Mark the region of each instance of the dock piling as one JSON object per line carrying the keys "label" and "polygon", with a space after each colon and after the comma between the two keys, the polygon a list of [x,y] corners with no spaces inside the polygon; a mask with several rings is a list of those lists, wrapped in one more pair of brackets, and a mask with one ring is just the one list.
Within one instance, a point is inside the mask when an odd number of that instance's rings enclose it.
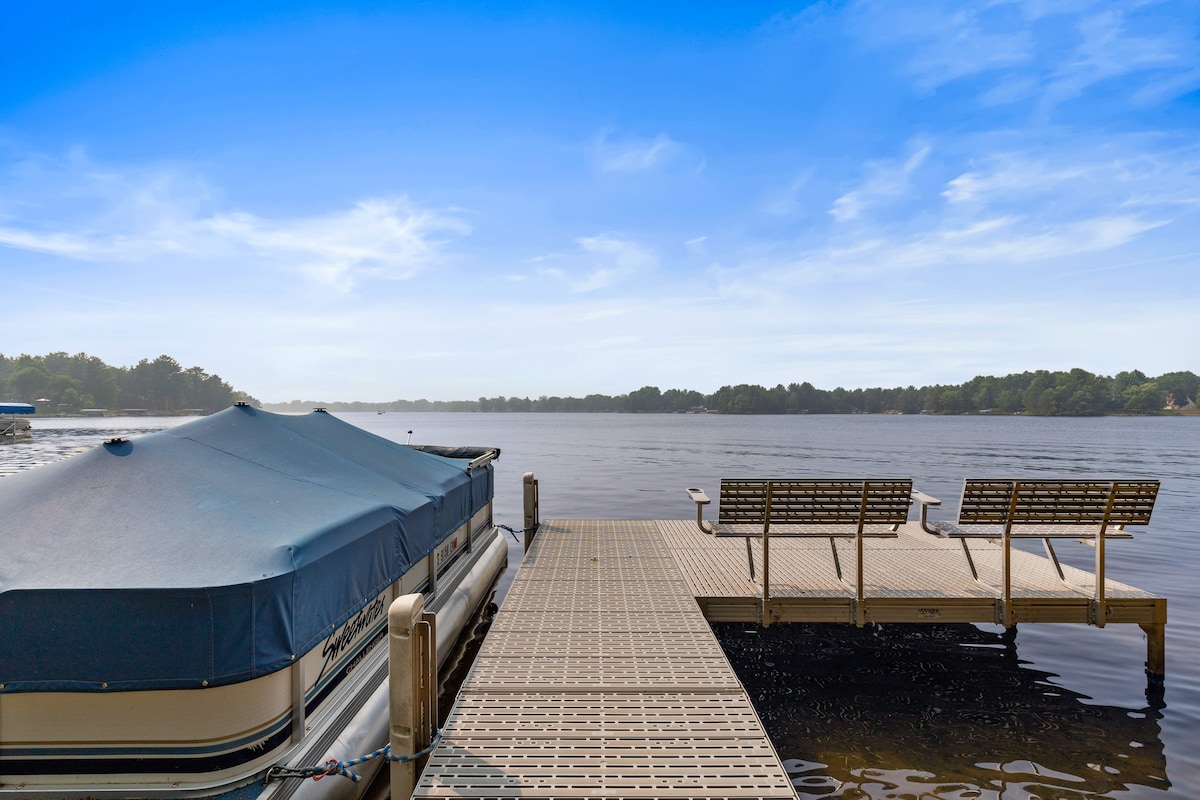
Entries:
{"label": "dock piling", "polygon": [[528,552],[539,525],[539,507],[538,482],[533,472],[527,472],[523,477],[524,542],[524,551]]}
{"label": "dock piling", "polygon": [[[396,599],[388,609],[389,647],[390,745],[393,756],[417,753],[431,744],[438,719],[438,695],[435,614],[424,611],[424,597],[420,594],[409,594]],[[411,797],[425,759],[410,761],[391,760],[390,764],[391,796],[398,798]]]}

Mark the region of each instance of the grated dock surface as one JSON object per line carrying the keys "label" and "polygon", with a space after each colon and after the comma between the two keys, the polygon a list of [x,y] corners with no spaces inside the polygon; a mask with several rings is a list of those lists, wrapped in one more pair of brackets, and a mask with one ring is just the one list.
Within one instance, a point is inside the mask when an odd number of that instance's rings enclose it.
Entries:
{"label": "grated dock surface", "polygon": [[552,521],[543,524],[484,643],[416,789],[413,798],[795,798],[795,792],[757,716],[704,619],[690,588],[653,522],[611,521]]}

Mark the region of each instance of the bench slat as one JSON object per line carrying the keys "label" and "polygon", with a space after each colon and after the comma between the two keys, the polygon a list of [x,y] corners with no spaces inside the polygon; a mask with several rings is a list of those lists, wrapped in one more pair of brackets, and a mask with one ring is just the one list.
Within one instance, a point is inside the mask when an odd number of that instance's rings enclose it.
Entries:
{"label": "bench slat", "polygon": [[[1047,524],[1027,527],[1015,527],[1010,530],[1010,536],[1015,539],[1076,539],[1081,540],[1094,539],[1099,531],[1099,524],[1085,526],[1073,524],[1051,525]],[[944,538],[973,538],[993,540],[1002,539],[1004,532],[1004,525],[975,524],[962,526],[946,521],[936,521],[926,525],[926,530]],[[1133,538],[1129,532],[1117,527],[1108,527],[1105,533],[1105,539],[1129,539]]]}
{"label": "bench slat", "polygon": [[[1106,520],[1113,525],[1149,525],[1159,486],[1159,481],[1144,481],[996,480],[968,479],[965,483],[958,518],[959,525],[1004,525],[1010,518],[1013,525],[1099,525]],[[1110,492],[1113,504],[1109,509]]]}
{"label": "bench slat", "polygon": [[[764,524],[768,493],[771,499],[770,520],[772,525],[857,525],[861,517],[866,524],[889,526],[902,524],[907,520],[912,488],[911,480],[885,479],[862,480],[798,479],[748,479],[728,478],[721,481],[718,519],[721,525]],[[867,496],[864,511],[864,490]]]}

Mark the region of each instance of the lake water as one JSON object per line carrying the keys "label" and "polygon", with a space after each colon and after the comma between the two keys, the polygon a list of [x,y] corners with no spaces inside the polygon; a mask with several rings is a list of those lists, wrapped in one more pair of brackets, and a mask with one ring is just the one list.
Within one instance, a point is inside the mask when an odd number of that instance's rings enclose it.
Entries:
{"label": "lake water", "polygon": [[[719,625],[715,629],[803,798],[1098,798],[1200,797],[1200,596],[1196,574],[1200,567],[1200,418],[1025,418],[1021,417],[617,415],[341,413],[337,416],[400,443],[499,446],[495,519],[516,529],[522,526],[521,475],[532,471],[539,477],[542,518],[691,519],[695,510],[683,489],[698,485],[714,496],[721,476],[855,476],[912,477],[919,489],[944,500],[946,516],[953,514],[964,477],[1158,477],[1162,485],[1151,526],[1109,546],[1109,577],[1168,598],[1165,687],[1150,689],[1144,677],[1145,638],[1138,626],[1021,625],[1014,638],[998,627],[958,625],[868,627]],[[179,418],[35,419],[33,442],[0,446],[0,474],[118,435],[127,437],[179,423]],[[1090,571],[1091,549],[1063,547],[1062,559]]]}

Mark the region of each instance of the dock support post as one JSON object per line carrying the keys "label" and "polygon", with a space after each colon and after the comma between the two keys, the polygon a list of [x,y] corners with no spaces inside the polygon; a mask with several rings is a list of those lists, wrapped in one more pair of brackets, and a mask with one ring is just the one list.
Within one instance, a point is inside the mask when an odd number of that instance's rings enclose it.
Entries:
{"label": "dock support post", "polygon": [[[409,594],[396,599],[388,609],[389,647],[390,745],[393,756],[403,756],[419,752],[431,744],[438,721],[438,693],[435,615],[424,610],[424,600],[421,594]],[[390,761],[391,796],[395,798],[411,797],[425,759],[404,762]]]}
{"label": "dock support post", "polygon": [[767,628],[770,624],[771,605],[769,585],[770,564],[769,553],[769,526],[764,526],[762,541],[762,584],[761,607],[761,625]]}
{"label": "dock support post", "polygon": [[869,499],[869,482],[863,482],[856,536],[856,594],[854,606],[855,623],[858,628],[865,626],[865,589],[864,566],[864,539],[863,535],[866,519],[866,511]]}
{"label": "dock support post", "polygon": [[539,510],[538,481],[532,472],[524,473],[523,481],[524,521],[524,551],[528,551],[539,525]]}
{"label": "dock support post", "polygon": [[1014,518],[1018,504],[1018,497],[1022,488],[1020,482],[1014,482],[1008,510],[1005,518],[1002,542],[1003,549],[1002,556],[1002,580],[1003,624],[1005,628],[1013,627],[1014,621],[1012,598],[1012,541],[1011,532]]}
{"label": "dock support post", "polygon": [[762,589],[761,612],[761,627],[768,627],[770,623],[770,601],[769,578],[770,570],[769,547],[771,510],[773,490],[773,484],[768,482],[764,509],[762,539]]}
{"label": "dock support post", "polygon": [[1165,623],[1138,623],[1147,636],[1147,651],[1146,670],[1149,677],[1153,680],[1161,681],[1165,676]]}

